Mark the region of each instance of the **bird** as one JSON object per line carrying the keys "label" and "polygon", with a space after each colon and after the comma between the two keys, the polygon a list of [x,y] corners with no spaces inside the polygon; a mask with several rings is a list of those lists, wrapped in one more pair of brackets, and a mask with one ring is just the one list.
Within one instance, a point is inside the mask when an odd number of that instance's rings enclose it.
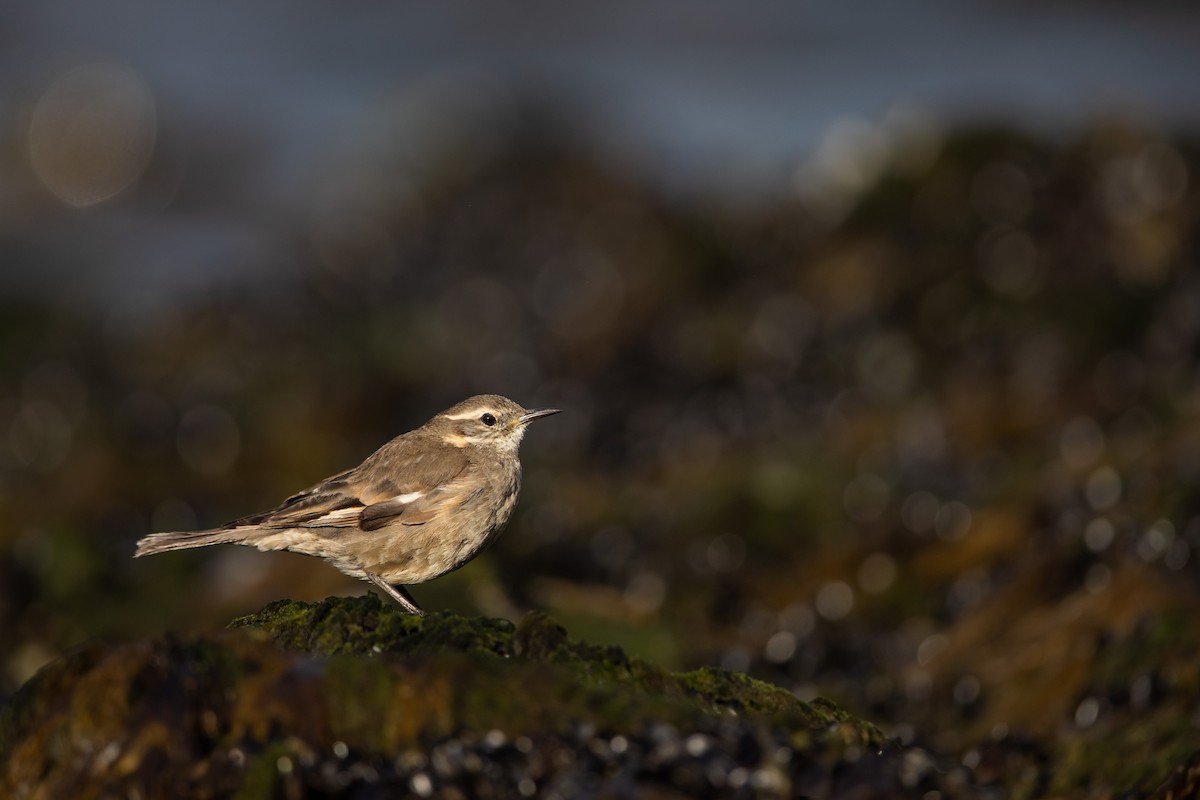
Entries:
{"label": "bird", "polygon": [[516,507],[521,481],[519,447],[530,422],[562,411],[554,408],[529,410],[498,394],[475,395],[437,414],[422,425],[387,442],[356,467],[331,476],[283,501],[275,508],[241,518],[211,530],[153,533],[137,541],[134,558],[163,552],[228,543],[252,546],[262,551],[285,550],[321,557],[347,575],[368,581],[413,614],[425,613],[404,587],[431,580],[465,565],[496,537]]}

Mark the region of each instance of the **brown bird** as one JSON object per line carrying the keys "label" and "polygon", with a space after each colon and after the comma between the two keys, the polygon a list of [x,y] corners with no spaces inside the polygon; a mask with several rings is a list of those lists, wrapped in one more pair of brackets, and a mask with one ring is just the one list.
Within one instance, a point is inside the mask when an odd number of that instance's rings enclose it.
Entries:
{"label": "brown bird", "polygon": [[220,528],[201,531],[154,533],[138,541],[135,557],[173,550],[227,543],[250,545],[262,550],[286,550],[322,557],[347,575],[370,581],[414,614],[424,613],[403,586],[428,581],[464,565],[490,543],[509,518],[517,502],[521,477],[518,450],[528,424],[537,418],[559,413],[559,409],[528,410],[498,394],[470,397],[384,445],[356,467],[331,477],[287,499],[275,509],[235,520]]}

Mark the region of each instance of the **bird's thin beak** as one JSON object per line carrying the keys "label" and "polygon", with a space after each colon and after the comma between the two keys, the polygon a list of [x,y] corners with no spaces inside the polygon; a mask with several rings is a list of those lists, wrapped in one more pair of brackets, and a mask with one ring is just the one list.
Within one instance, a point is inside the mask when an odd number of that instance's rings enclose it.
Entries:
{"label": "bird's thin beak", "polygon": [[551,409],[532,410],[527,412],[518,418],[519,423],[523,425],[527,424],[535,419],[560,413],[561,409]]}

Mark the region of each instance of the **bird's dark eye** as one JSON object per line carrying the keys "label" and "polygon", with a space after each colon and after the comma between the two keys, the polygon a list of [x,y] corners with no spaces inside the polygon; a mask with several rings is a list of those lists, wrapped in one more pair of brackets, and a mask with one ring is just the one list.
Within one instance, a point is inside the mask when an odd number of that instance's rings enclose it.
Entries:
{"label": "bird's dark eye", "polygon": [[490,413],[485,413],[479,418],[483,423],[488,426],[492,426],[496,423],[496,419],[494,415]]}

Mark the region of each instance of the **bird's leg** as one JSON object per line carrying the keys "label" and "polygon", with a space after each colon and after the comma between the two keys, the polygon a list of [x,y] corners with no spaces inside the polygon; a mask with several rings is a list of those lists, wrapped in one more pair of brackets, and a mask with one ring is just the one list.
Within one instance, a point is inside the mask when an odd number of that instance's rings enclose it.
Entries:
{"label": "bird's leg", "polygon": [[417,604],[404,587],[391,585],[380,576],[372,573],[365,573],[366,579],[383,591],[400,604],[409,613],[420,616],[425,613]]}

